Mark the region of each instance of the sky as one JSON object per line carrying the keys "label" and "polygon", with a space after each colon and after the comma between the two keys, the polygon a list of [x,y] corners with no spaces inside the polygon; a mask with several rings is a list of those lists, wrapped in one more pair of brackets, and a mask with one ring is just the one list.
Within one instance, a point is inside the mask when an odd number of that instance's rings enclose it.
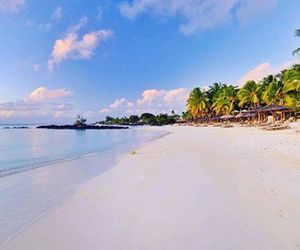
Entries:
{"label": "sky", "polygon": [[300,39],[294,36],[295,29],[300,28],[300,0],[294,0],[100,0],[74,0],[70,1],[48,0],[0,0],[0,123],[67,123],[73,121],[78,113],[92,122],[103,119],[107,116],[128,116],[145,112],[160,113],[175,111],[180,113],[184,110],[188,93],[195,87],[205,88],[216,81],[241,86],[249,79],[259,80],[265,75],[275,73],[298,62],[300,58],[292,57],[292,51],[300,45]]}

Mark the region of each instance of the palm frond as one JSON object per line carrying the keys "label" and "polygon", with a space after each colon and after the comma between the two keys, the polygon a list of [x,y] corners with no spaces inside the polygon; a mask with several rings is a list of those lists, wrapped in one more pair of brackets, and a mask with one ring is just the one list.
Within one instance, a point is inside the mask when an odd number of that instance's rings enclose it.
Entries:
{"label": "palm frond", "polygon": [[298,36],[299,38],[300,34],[300,29],[296,29],[295,32],[295,36]]}
{"label": "palm frond", "polygon": [[295,55],[296,55],[300,54],[300,48],[298,48],[294,50],[292,54]]}

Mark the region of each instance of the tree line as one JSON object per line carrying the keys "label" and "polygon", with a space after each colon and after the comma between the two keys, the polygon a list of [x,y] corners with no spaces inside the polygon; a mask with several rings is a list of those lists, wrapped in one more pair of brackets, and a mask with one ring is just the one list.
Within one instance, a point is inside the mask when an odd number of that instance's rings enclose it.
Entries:
{"label": "tree line", "polygon": [[124,117],[118,118],[120,117],[115,117],[107,116],[105,120],[97,122],[98,124],[113,125],[145,125],[158,126],[174,124],[180,117],[180,116],[176,114],[174,113],[176,112],[172,111],[171,115],[166,114],[162,114],[156,115],[149,113],[144,113],[140,116],[136,115],[132,115],[128,117]]}
{"label": "tree line", "polygon": [[[260,106],[266,106],[270,104],[274,104],[280,106],[285,106],[296,112],[300,105],[300,64],[292,65],[292,68],[283,70],[279,74],[266,76],[263,80],[257,82],[253,80],[246,82],[244,86],[240,87],[230,84],[214,83],[206,90],[199,88],[194,88],[191,92],[187,101],[187,111],[182,114],[183,119],[206,117],[210,117],[218,115],[224,115],[231,114],[234,110],[249,109],[254,109]],[[293,51],[293,55],[300,56],[300,48],[298,48]],[[300,37],[300,29],[295,30],[295,36]]]}
{"label": "tree line", "polygon": [[232,114],[233,111],[245,109],[253,109],[271,104],[288,107],[295,112],[300,106],[300,64],[292,65],[292,68],[284,70],[278,74],[267,76],[258,82],[251,80],[245,83],[245,85],[239,88],[237,86],[219,83],[214,83],[206,90],[199,88],[194,88],[191,92],[187,101],[187,110],[182,117],[186,119],[191,118],[210,117],[218,115],[223,115]]}
{"label": "tree line", "polygon": [[[194,88],[190,93],[186,105],[188,109],[179,116],[173,110],[171,115],[165,114],[156,115],[149,113],[144,113],[140,116],[136,115],[132,115],[128,117],[115,117],[107,116],[105,120],[97,122],[98,124],[115,125],[146,125],[159,126],[163,125],[174,124],[180,117],[186,120],[204,117],[210,117],[231,114],[235,111],[240,111],[244,109],[254,109],[272,104],[288,107],[293,111],[300,109],[300,64],[295,64],[290,69],[286,69],[275,75],[269,75],[265,77],[260,81],[256,81],[252,80],[248,81],[241,88],[232,84],[226,84],[218,82],[212,84],[208,89]],[[76,124],[86,123],[86,119],[79,116],[77,117]],[[300,47],[293,51],[293,55],[300,56]],[[295,36],[300,37],[300,29],[295,30]]]}

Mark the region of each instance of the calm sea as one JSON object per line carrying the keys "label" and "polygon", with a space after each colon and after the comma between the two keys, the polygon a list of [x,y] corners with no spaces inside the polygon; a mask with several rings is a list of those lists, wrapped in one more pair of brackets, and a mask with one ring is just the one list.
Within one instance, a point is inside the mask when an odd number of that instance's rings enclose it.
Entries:
{"label": "calm sea", "polygon": [[130,149],[135,148],[149,141],[166,135],[166,132],[160,131],[153,132],[142,129],[116,130],[90,130],[84,131],[62,130],[44,130],[36,129],[32,126],[28,129],[5,129],[6,125],[0,125],[0,245],[8,240],[32,223],[62,204],[78,186],[114,166],[121,156],[130,151]]}

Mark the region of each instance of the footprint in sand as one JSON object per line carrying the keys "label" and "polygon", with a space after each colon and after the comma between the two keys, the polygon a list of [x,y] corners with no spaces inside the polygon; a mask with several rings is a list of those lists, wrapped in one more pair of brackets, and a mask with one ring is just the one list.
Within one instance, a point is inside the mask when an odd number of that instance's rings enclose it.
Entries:
{"label": "footprint in sand", "polygon": [[284,210],[280,210],[279,212],[279,216],[284,218],[285,217],[286,217],[283,211]]}
{"label": "footprint in sand", "polygon": [[273,190],[270,190],[271,193],[275,196],[279,195]]}

